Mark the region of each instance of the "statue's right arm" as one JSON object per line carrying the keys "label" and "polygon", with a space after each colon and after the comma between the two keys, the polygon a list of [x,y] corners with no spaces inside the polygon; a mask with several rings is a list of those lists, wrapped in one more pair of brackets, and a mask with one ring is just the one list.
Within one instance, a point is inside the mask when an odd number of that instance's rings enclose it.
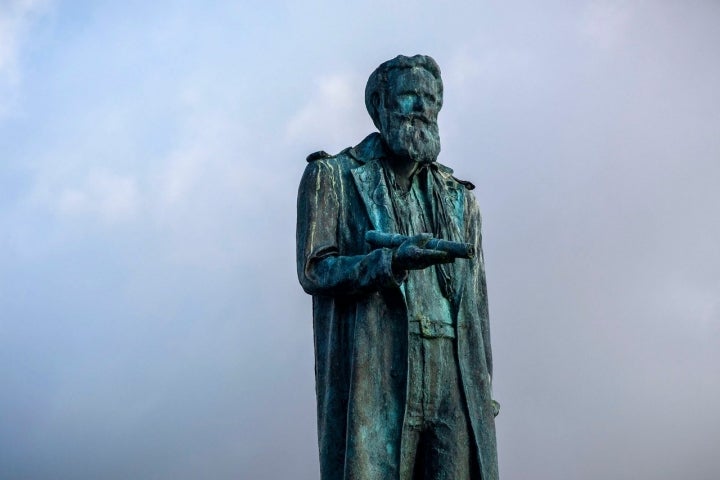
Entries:
{"label": "statue's right arm", "polygon": [[394,275],[392,267],[392,249],[382,248],[361,255],[342,255],[338,247],[339,228],[347,228],[339,224],[340,212],[344,202],[349,201],[344,195],[338,166],[322,160],[308,163],[299,188],[297,210],[297,269],[299,281],[306,292],[315,295],[327,295],[336,296],[361,294],[399,285],[404,279],[404,275]]}

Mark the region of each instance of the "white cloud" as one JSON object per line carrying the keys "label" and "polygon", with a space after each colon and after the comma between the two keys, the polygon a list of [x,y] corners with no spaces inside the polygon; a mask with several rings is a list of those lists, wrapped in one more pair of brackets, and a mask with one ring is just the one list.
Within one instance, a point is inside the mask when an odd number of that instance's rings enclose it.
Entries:
{"label": "white cloud", "polygon": [[49,0],[10,0],[0,2],[0,100],[0,113],[8,109],[8,96],[10,92],[4,91],[16,86],[20,80],[20,73],[18,69],[18,57],[29,26],[34,17],[45,10],[49,4]]}
{"label": "white cloud", "polygon": [[330,151],[348,146],[352,142],[358,143],[369,131],[372,125],[364,105],[364,93],[365,81],[357,75],[335,73],[318,78],[315,83],[315,89],[306,104],[290,118],[286,125],[286,139],[295,142],[301,139],[304,143],[320,146]]}
{"label": "white cloud", "polygon": [[220,106],[210,107],[203,105],[193,92],[183,92],[182,96],[187,108],[183,122],[181,141],[163,158],[156,162],[160,167],[148,178],[153,184],[149,191],[151,202],[150,207],[156,210],[160,217],[172,215],[174,211],[185,211],[189,205],[197,205],[198,201],[208,200],[221,192],[231,192],[235,195],[242,194],[252,182],[248,170],[251,166],[248,158],[243,158],[243,153],[247,153],[247,133],[245,127],[235,114]]}
{"label": "white cloud", "polygon": [[94,171],[88,174],[81,186],[68,187],[61,189],[57,194],[52,196],[55,200],[53,204],[57,213],[64,216],[72,216],[87,215],[95,217],[105,223],[115,223],[119,221],[132,219],[136,215],[140,202],[140,196],[136,181],[133,177],[119,175],[108,171]]}
{"label": "white cloud", "polygon": [[169,207],[179,204],[187,197],[197,180],[197,175],[201,167],[201,162],[208,157],[210,152],[204,153],[200,149],[196,148],[191,150],[174,152],[167,160],[164,170],[160,177],[158,204]]}
{"label": "white cloud", "polygon": [[198,92],[186,92],[183,96],[187,109],[180,135],[181,141],[165,155],[150,162],[156,166],[146,176],[144,202],[148,225],[157,230],[165,252],[175,263],[205,267],[237,264],[243,255],[242,242],[247,240],[242,231],[265,212],[277,189],[278,175],[274,174],[274,166],[258,152],[261,142],[256,138],[250,139],[250,131],[258,135],[258,130],[250,130],[236,112],[224,105],[207,105]]}

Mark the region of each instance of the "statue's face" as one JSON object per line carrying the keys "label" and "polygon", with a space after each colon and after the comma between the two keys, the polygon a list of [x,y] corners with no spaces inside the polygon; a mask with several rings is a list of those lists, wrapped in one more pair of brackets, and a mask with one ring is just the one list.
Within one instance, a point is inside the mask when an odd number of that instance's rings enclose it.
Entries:
{"label": "statue's face", "polygon": [[388,79],[388,89],[386,93],[384,105],[380,105],[380,114],[381,134],[390,150],[397,156],[423,163],[435,162],[440,151],[440,143],[437,116],[442,105],[436,80],[428,70],[420,68],[393,70]]}

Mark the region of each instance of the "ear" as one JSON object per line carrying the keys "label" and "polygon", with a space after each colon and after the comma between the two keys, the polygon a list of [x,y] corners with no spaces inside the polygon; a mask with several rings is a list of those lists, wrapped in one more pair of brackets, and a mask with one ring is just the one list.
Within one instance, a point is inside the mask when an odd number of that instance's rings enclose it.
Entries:
{"label": "ear", "polygon": [[378,92],[376,92],[372,94],[371,101],[373,108],[374,109],[376,114],[379,114],[381,100],[380,96]]}
{"label": "ear", "polygon": [[376,92],[371,95],[371,102],[373,113],[371,116],[373,119],[375,125],[378,129],[382,128],[380,126],[381,122],[380,119],[381,99],[380,94]]}

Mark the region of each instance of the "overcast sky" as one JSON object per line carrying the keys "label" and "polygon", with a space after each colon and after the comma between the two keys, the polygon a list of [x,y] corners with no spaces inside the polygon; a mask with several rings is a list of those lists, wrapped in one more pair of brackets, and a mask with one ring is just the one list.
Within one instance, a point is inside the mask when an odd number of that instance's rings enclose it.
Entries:
{"label": "overcast sky", "polygon": [[503,408],[497,420],[500,473],[504,480],[718,480],[720,473],[720,4],[717,0],[385,2],[0,0],[0,479],[66,480],[318,479],[311,302],[298,286],[294,264],[295,198],[307,153],[322,149],[333,153],[358,142],[374,128],[364,108],[364,83],[376,65],[400,53],[433,55],[442,68],[446,94],[440,123],[443,151],[439,160],[473,183],[482,209],[495,366],[494,391]]}

